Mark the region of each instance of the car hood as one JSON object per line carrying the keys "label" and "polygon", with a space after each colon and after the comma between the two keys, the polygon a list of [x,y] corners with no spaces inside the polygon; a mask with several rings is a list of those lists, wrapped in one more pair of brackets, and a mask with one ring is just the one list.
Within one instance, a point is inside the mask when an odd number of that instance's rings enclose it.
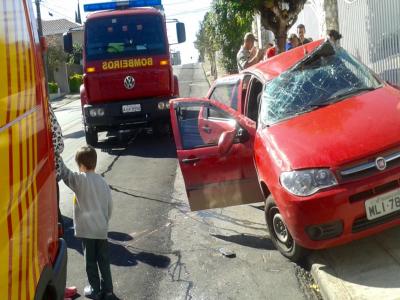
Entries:
{"label": "car hood", "polygon": [[318,167],[336,167],[363,158],[377,154],[383,151],[400,145],[400,92],[389,86],[385,86],[376,90],[357,95],[326,107],[321,108],[273,125],[261,130],[262,139],[267,143],[267,148],[274,152],[274,159],[279,161],[280,167],[285,170]]}

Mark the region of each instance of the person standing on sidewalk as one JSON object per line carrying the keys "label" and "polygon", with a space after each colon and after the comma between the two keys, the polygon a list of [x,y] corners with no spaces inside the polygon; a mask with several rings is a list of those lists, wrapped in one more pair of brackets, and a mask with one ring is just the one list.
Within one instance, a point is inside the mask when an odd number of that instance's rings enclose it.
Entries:
{"label": "person standing on sidewalk", "polygon": [[306,30],[304,25],[303,24],[299,24],[297,27],[297,34],[300,41],[299,45],[303,45],[311,42],[313,40],[310,38],[306,38],[305,35]]}
{"label": "person standing on sidewalk", "polygon": [[258,40],[255,37],[252,33],[249,32],[245,34],[243,44],[237,54],[237,62],[238,70],[239,72],[261,61],[264,55],[264,51],[260,49],[254,47],[254,42]]}
{"label": "person standing on sidewalk", "polygon": [[[112,203],[111,190],[103,177],[95,173],[97,161],[97,154],[94,148],[87,146],[79,148],[75,156],[75,160],[79,168],[79,173],[73,172],[67,168],[62,161],[62,168],[61,177],[67,186],[71,188],[75,193],[74,200],[74,211],[73,218],[74,222],[75,236],[82,239],[84,249],[87,275],[90,286],[85,288],[85,295],[95,300],[106,299],[117,299],[114,294],[110,267],[107,236],[108,234],[109,221],[112,213]],[[100,269],[101,280],[99,275]]]}

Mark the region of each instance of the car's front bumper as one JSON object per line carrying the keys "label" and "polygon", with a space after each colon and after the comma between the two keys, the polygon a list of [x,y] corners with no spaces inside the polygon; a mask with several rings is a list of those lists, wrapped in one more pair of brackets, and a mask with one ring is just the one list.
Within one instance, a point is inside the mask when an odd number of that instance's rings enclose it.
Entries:
{"label": "car's front bumper", "polygon": [[[357,239],[363,238],[400,224],[400,211],[371,220],[367,220],[366,213],[365,201],[372,198],[386,193],[400,187],[400,169],[398,168],[361,180],[340,184],[336,187],[321,191],[309,197],[297,197],[286,192],[282,187],[273,191],[274,196],[281,212],[293,237],[298,243],[304,247],[312,249],[321,249],[341,245]],[[317,239],[309,233],[315,228],[327,231]]]}

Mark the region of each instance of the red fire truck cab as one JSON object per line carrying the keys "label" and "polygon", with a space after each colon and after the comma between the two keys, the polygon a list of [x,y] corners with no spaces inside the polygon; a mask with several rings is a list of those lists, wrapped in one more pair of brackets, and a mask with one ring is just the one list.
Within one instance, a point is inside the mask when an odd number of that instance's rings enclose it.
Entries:
{"label": "red fire truck cab", "polygon": [[[173,75],[172,65],[170,59],[169,44],[167,36],[166,20],[161,8],[161,0],[134,1],[130,1],[90,4],[84,6],[85,11],[97,11],[88,16],[85,25],[83,60],[84,72],[84,82],[80,89],[84,126],[87,143],[93,145],[97,143],[98,138],[97,133],[103,131],[112,131],[140,127],[152,127],[156,131],[162,130],[169,122],[169,99],[179,96],[179,90],[177,77]],[[184,23],[177,22],[177,42],[181,43],[186,40]],[[67,52],[72,52],[72,42],[71,33],[64,35],[64,47]],[[140,5],[150,7],[136,7]]]}

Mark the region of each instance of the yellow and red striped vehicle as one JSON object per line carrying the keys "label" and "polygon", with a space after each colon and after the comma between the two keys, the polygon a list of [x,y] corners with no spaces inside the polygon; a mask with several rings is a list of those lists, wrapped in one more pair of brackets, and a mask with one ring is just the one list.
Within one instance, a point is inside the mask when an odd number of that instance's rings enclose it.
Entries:
{"label": "yellow and red striped vehicle", "polygon": [[0,5],[0,173],[0,188],[1,192],[0,213],[0,299],[63,299],[66,279],[66,266],[67,258],[66,243],[59,235],[54,154],[51,138],[51,128],[49,123],[48,100],[42,58],[42,49],[30,0],[1,0]]}

